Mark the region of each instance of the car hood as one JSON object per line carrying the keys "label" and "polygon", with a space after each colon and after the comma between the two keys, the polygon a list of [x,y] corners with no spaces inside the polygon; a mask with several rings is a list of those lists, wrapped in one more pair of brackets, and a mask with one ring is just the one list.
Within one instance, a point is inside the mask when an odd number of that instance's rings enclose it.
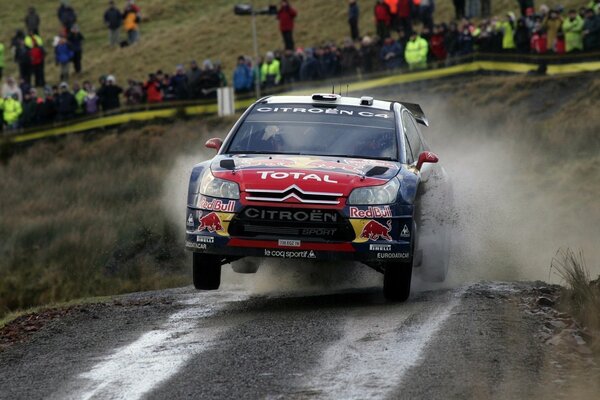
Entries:
{"label": "car hood", "polygon": [[[383,184],[397,174],[400,168],[399,163],[389,161],[351,158],[277,155],[241,156],[218,156],[211,162],[211,170],[215,176],[237,182],[242,192],[259,190],[272,191],[279,191],[297,189],[304,192],[328,193],[346,197],[356,187],[379,185]],[[235,167],[234,171],[224,167],[223,160],[233,160]]]}

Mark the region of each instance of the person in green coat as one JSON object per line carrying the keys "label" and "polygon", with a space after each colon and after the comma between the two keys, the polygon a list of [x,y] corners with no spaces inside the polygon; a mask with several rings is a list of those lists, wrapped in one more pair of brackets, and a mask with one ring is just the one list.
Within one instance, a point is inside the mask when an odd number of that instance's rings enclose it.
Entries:
{"label": "person in green coat", "polygon": [[584,22],[582,18],[578,15],[577,10],[571,9],[568,14],[568,18],[564,20],[562,25],[562,29],[565,35],[566,52],[571,52],[577,50],[583,50],[583,45],[582,34]]}
{"label": "person in green coat", "polygon": [[8,130],[15,130],[19,128],[19,119],[22,113],[22,108],[21,103],[18,101],[16,93],[11,96],[9,96],[4,99],[0,106],[3,112],[3,118],[5,123]]}
{"label": "person in green coat", "polygon": [[425,69],[427,66],[427,57],[429,46],[428,42],[417,33],[418,32],[413,31],[410,36],[410,38],[405,47],[404,56],[410,70]]}
{"label": "person in green coat", "polygon": [[3,75],[3,70],[5,66],[4,49],[4,44],[2,43],[0,43],[0,80],[2,79]]}
{"label": "person in green coat", "polygon": [[506,17],[506,21],[498,22],[496,26],[497,30],[502,32],[502,49],[505,51],[512,51],[516,49],[514,38],[514,34],[516,26],[516,15],[512,12],[508,12]]}

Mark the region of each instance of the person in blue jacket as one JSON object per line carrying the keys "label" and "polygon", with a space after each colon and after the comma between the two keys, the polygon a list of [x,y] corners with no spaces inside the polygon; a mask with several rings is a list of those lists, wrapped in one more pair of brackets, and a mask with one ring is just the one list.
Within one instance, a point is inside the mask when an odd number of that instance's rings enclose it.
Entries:
{"label": "person in blue jacket", "polygon": [[63,82],[68,81],[69,77],[69,64],[73,58],[74,54],[69,45],[65,37],[61,37],[55,49],[55,58],[56,62],[60,67],[60,78],[59,80]]}
{"label": "person in blue jacket", "polygon": [[233,81],[234,89],[236,93],[241,93],[251,91],[253,87],[253,74],[251,68],[247,64],[244,56],[239,56],[236,68],[233,74]]}

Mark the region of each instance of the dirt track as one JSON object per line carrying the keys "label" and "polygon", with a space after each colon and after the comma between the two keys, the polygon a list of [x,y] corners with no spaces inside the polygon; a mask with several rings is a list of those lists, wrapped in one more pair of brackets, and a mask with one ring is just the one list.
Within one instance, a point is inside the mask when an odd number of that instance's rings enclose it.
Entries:
{"label": "dirt track", "polygon": [[[417,292],[406,304],[386,304],[378,289],[366,288],[352,291],[309,294],[253,296],[239,289],[199,293],[190,288],[126,296],[111,305],[89,305],[53,321],[22,343],[11,346],[0,354],[1,399],[171,398],[464,398],[541,398],[545,395],[568,398],[576,390],[578,398],[595,398],[600,372],[585,355],[565,355],[547,343],[550,310],[537,305],[537,299],[555,291],[543,284],[478,284],[451,290]],[[574,365],[585,366],[587,373],[572,369]],[[580,380],[588,381],[585,387],[580,386]]]}

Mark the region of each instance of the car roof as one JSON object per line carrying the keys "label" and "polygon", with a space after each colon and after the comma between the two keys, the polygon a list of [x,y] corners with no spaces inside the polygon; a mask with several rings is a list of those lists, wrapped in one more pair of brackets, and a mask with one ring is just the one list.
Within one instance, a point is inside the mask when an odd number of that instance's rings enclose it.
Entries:
{"label": "car roof", "polygon": [[[393,103],[389,101],[376,100],[371,97],[352,97],[328,94],[312,94],[314,95],[302,96],[271,96],[263,98],[258,102],[265,104],[312,104],[316,105],[320,104],[327,105],[342,105],[363,107],[372,109],[391,110]],[[332,99],[319,100],[315,100],[318,96],[331,98]]]}

